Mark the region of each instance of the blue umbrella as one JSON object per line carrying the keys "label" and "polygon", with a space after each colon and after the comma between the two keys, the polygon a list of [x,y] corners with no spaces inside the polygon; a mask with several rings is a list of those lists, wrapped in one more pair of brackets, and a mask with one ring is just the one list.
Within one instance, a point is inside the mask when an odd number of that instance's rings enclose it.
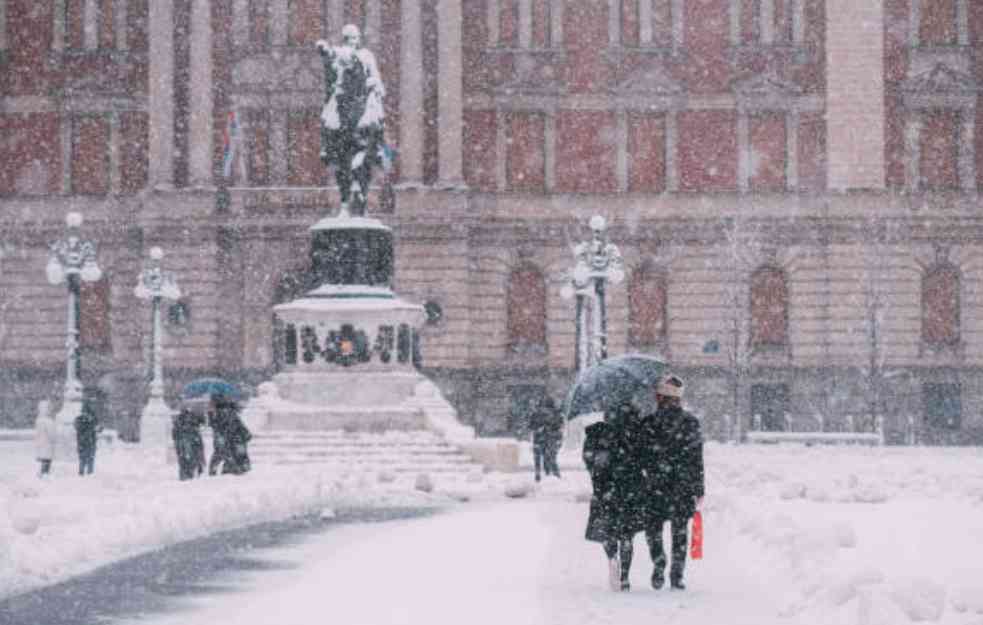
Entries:
{"label": "blue umbrella", "polygon": [[629,354],[604,360],[582,372],[568,394],[565,402],[564,413],[568,419],[594,412],[604,412],[640,397],[652,397],[653,389],[656,383],[668,370],[668,365],[663,361],[655,357],[642,354]]}
{"label": "blue umbrella", "polygon": [[221,395],[233,401],[239,401],[243,399],[243,393],[235,384],[220,378],[199,378],[185,385],[181,393],[182,400],[191,400]]}

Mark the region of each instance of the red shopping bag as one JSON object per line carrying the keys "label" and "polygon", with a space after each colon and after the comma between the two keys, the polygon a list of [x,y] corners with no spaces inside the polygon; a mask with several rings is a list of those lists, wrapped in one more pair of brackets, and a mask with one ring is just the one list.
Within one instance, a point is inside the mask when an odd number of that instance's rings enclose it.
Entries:
{"label": "red shopping bag", "polygon": [[696,511],[693,516],[690,555],[691,559],[696,560],[702,559],[703,555],[703,528],[702,515],[700,511]]}

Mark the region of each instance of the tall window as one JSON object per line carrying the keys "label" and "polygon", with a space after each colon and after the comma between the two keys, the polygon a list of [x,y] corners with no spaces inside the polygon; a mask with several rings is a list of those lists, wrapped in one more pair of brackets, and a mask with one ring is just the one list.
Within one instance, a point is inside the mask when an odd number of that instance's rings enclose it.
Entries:
{"label": "tall window", "polygon": [[927,271],[923,277],[922,290],[922,338],[925,343],[935,346],[956,345],[960,339],[960,278],[956,268],[947,264],[941,264]]}
{"label": "tall window", "polygon": [[752,274],[750,291],[751,339],[753,347],[764,347],[783,346],[787,344],[788,296],[785,272],[775,267],[762,267]]}
{"label": "tall window", "polygon": [[667,331],[667,288],[665,275],[651,267],[643,266],[633,272],[628,285],[629,315],[629,331],[628,342],[632,348],[642,350],[657,348],[664,344]]}
{"label": "tall window", "polygon": [[546,353],[546,284],[542,271],[528,264],[512,270],[509,278],[507,302],[508,343],[510,350],[514,353],[526,354],[531,353]]}
{"label": "tall window", "polygon": [[98,281],[91,283],[82,281],[80,287],[80,314],[79,323],[80,329],[79,344],[82,349],[105,351],[109,350],[111,346],[110,293],[109,281],[104,277]]}

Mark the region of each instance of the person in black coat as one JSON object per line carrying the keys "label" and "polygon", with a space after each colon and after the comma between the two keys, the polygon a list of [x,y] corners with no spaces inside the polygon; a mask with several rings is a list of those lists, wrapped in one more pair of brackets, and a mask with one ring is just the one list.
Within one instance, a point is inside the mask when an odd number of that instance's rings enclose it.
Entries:
{"label": "person in black coat", "polygon": [[688,540],[687,528],[688,522],[702,502],[704,493],[703,439],[698,419],[682,408],[683,382],[677,376],[669,375],[660,380],[656,389],[656,400],[658,407],[655,413],[645,417],[639,432],[639,462],[644,476],[646,536],[654,566],[651,582],[655,589],[663,587],[666,556],[662,542],[663,527],[666,522],[670,523],[672,539],[672,561],[670,571],[671,588],[682,590]]}
{"label": "person in black coat", "polygon": [[93,474],[94,470],[94,459],[97,445],[98,425],[98,419],[91,401],[88,397],[84,397],[80,414],[74,419],[74,426],[76,430],[77,448],[79,459],[79,475]]}
{"label": "person in black coat", "polygon": [[200,429],[203,419],[201,415],[185,407],[175,416],[172,428],[172,434],[179,467],[179,479],[183,481],[198,477],[204,472],[205,460],[204,445]]}
{"label": "person in black coat", "polygon": [[564,422],[562,414],[551,397],[545,396],[534,410],[530,418],[530,427],[532,435],[535,480],[540,481],[542,472],[560,478],[557,458],[561,441]]}
{"label": "person in black coat", "polygon": [[252,435],[239,416],[240,409],[237,403],[222,396],[217,396],[213,401],[213,408],[211,422],[214,437],[213,446],[213,452],[209,465],[209,475],[215,475],[221,465],[221,474],[241,474],[249,471],[251,467],[247,449],[247,445]]}
{"label": "person in black coat", "polygon": [[601,542],[609,562],[609,572],[612,589],[626,591],[630,589],[629,574],[632,560],[634,535],[646,528],[642,507],[643,485],[634,447],[634,426],[639,417],[637,407],[626,404],[605,413],[604,421],[592,424],[585,429],[583,458],[591,478],[593,492],[585,537],[591,541]]}

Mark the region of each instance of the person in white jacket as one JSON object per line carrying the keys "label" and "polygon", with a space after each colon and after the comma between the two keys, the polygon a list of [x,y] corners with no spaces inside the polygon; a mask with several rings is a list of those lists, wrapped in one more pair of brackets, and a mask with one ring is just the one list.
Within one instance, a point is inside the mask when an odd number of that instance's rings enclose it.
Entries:
{"label": "person in white jacket", "polygon": [[38,403],[38,413],[35,425],[35,441],[36,457],[40,464],[40,476],[44,476],[49,474],[54,455],[54,451],[57,435],[55,422],[51,414],[50,401],[43,400]]}

